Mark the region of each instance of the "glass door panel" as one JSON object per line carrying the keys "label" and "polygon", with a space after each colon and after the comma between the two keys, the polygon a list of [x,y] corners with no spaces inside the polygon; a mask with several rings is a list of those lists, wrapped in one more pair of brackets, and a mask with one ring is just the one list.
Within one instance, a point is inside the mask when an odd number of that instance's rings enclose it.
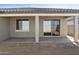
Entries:
{"label": "glass door panel", "polygon": [[59,36],[60,34],[60,21],[58,20],[51,20],[52,24],[51,22],[51,29],[52,31],[51,32],[52,36]]}
{"label": "glass door panel", "polygon": [[50,30],[51,26],[51,21],[46,20],[46,21],[43,22],[44,27],[43,25],[44,29],[43,30],[45,36],[51,36],[51,28]]}
{"label": "glass door panel", "polygon": [[44,20],[43,23],[43,28],[44,36],[59,36],[60,34],[60,21],[57,19],[52,19],[50,20],[49,18],[48,20]]}

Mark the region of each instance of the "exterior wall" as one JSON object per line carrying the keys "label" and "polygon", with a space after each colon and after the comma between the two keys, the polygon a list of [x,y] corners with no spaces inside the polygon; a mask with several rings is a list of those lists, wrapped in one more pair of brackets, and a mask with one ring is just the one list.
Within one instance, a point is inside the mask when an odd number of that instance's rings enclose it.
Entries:
{"label": "exterior wall", "polygon": [[[68,35],[74,36],[74,29],[73,25],[68,25]],[[79,33],[79,31],[78,29],[78,32]],[[79,24],[78,27],[79,28]],[[79,35],[78,34],[78,37]]]}
{"label": "exterior wall", "polygon": [[60,22],[60,36],[66,36],[67,34],[67,20],[61,19]]}
{"label": "exterior wall", "polygon": [[[11,17],[10,20],[10,37],[35,37],[35,17],[31,16],[27,16],[25,17]],[[57,17],[47,16],[43,16],[45,17],[40,16],[39,19],[39,36],[42,37],[43,37],[43,21],[46,19],[60,19],[60,36],[65,36],[66,34],[66,19],[65,21],[63,17]],[[30,26],[29,24],[30,29],[29,27],[30,31],[28,32],[16,32],[15,28],[16,30],[16,19],[20,19],[21,18],[25,19],[23,18],[31,20],[30,21]]]}
{"label": "exterior wall", "polygon": [[[24,38],[29,37],[34,37],[35,33],[35,22],[34,17],[28,17],[30,16],[26,17],[11,17],[10,20],[10,37],[26,37]],[[16,19],[22,19],[20,18],[25,19],[29,19],[29,25],[30,23],[29,28],[29,32],[17,32],[16,29]]]}
{"label": "exterior wall", "polygon": [[[35,37],[35,17],[31,16],[26,16],[28,17],[12,17],[8,18],[4,17],[0,17],[0,41],[3,40],[4,40],[10,37]],[[39,21],[39,28],[40,26],[39,31],[40,31],[39,34],[41,38],[43,35],[43,21],[46,19],[52,19],[50,18],[55,19],[60,19],[60,36],[66,36],[67,34],[72,35],[73,35],[73,26],[67,26],[67,20],[64,20],[66,19],[62,17],[58,17],[46,16],[40,17],[42,16],[38,17],[40,18]],[[21,18],[25,19],[23,18],[28,19],[29,19],[30,23],[29,28],[30,26],[29,31],[30,32],[16,32],[15,27],[16,29],[16,19],[20,19]],[[67,27],[68,27],[68,28],[67,29]]]}
{"label": "exterior wall", "polygon": [[68,25],[68,35],[69,35],[73,36],[73,25]]}
{"label": "exterior wall", "polygon": [[[68,33],[66,34],[73,36],[74,36],[74,22],[72,18],[72,21],[68,21],[67,25],[68,29],[67,27],[68,31],[67,30]],[[79,28],[79,23],[78,25],[78,30]],[[77,32],[79,33],[79,31]],[[79,36],[79,34],[77,35]]]}
{"label": "exterior wall", "polygon": [[3,40],[7,39],[8,37],[9,39],[9,18],[4,18],[0,17],[0,41]]}

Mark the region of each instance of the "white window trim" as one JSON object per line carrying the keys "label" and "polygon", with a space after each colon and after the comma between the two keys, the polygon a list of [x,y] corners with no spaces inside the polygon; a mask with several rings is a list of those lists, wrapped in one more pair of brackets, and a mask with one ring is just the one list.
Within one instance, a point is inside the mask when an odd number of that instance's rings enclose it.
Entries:
{"label": "white window trim", "polygon": [[[15,21],[15,32],[30,32],[30,21],[29,20],[31,19],[25,18],[16,18]],[[29,30],[27,31],[20,30],[16,30],[16,20],[18,19],[28,19],[29,23]]]}
{"label": "white window trim", "polygon": [[17,32],[29,32],[29,31],[17,30],[14,31]]}
{"label": "white window trim", "polygon": [[[44,18],[44,20],[43,21],[47,19],[53,19],[51,20],[56,19],[62,20],[60,19],[62,18]],[[57,36],[44,36],[43,34],[43,37],[63,37],[61,35]],[[61,27],[59,28],[61,29]],[[61,24],[60,23],[60,25],[61,25]],[[62,30],[60,30],[60,31],[61,31]]]}

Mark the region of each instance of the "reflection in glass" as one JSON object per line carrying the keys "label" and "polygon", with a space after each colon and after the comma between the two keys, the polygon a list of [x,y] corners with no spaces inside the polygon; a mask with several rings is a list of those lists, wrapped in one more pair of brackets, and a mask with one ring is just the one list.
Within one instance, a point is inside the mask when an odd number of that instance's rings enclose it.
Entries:
{"label": "reflection in glass", "polygon": [[51,21],[49,18],[48,20],[44,20],[43,25],[44,29],[43,27],[44,36],[59,36],[60,34],[60,21],[57,19],[53,20],[55,19],[51,19]]}
{"label": "reflection in glass", "polygon": [[16,22],[16,30],[21,31],[29,31],[29,20],[27,19],[17,19]]}

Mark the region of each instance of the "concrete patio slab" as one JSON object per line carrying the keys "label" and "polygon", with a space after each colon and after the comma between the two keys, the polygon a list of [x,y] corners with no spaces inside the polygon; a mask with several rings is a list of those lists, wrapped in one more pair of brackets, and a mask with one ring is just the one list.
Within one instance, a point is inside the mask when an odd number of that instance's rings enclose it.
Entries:
{"label": "concrete patio slab", "polygon": [[73,45],[65,44],[59,44],[45,43],[1,43],[0,46],[0,54],[3,55],[79,55],[79,47],[76,46],[72,44]]}
{"label": "concrete patio slab", "polygon": [[68,43],[72,43],[70,39],[69,38],[65,36],[66,37],[44,37],[40,38],[40,42],[43,43],[55,43],[53,44],[65,43],[65,44]]}
{"label": "concrete patio slab", "polygon": [[[40,39],[39,43],[47,43],[60,44],[60,43],[63,44],[61,43],[66,44],[67,43],[72,44],[72,41],[67,37],[40,37]],[[2,42],[9,43],[35,43],[35,39],[33,38],[11,38],[6,40],[5,40]]]}
{"label": "concrete patio slab", "polygon": [[[70,40],[66,37],[55,37],[57,38],[53,37],[54,38],[50,37],[50,39],[45,37],[41,38],[40,37],[40,42],[38,43],[36,43],[30,39],[30,41],[28,38],[28,41],[26,39],[9,39],[4,41],[0,43],[0,54],[3,55],[79,55],[79,47],[75,45],[70,41],[72,40]],[[31,43],[27,43],[29,41]]]}

